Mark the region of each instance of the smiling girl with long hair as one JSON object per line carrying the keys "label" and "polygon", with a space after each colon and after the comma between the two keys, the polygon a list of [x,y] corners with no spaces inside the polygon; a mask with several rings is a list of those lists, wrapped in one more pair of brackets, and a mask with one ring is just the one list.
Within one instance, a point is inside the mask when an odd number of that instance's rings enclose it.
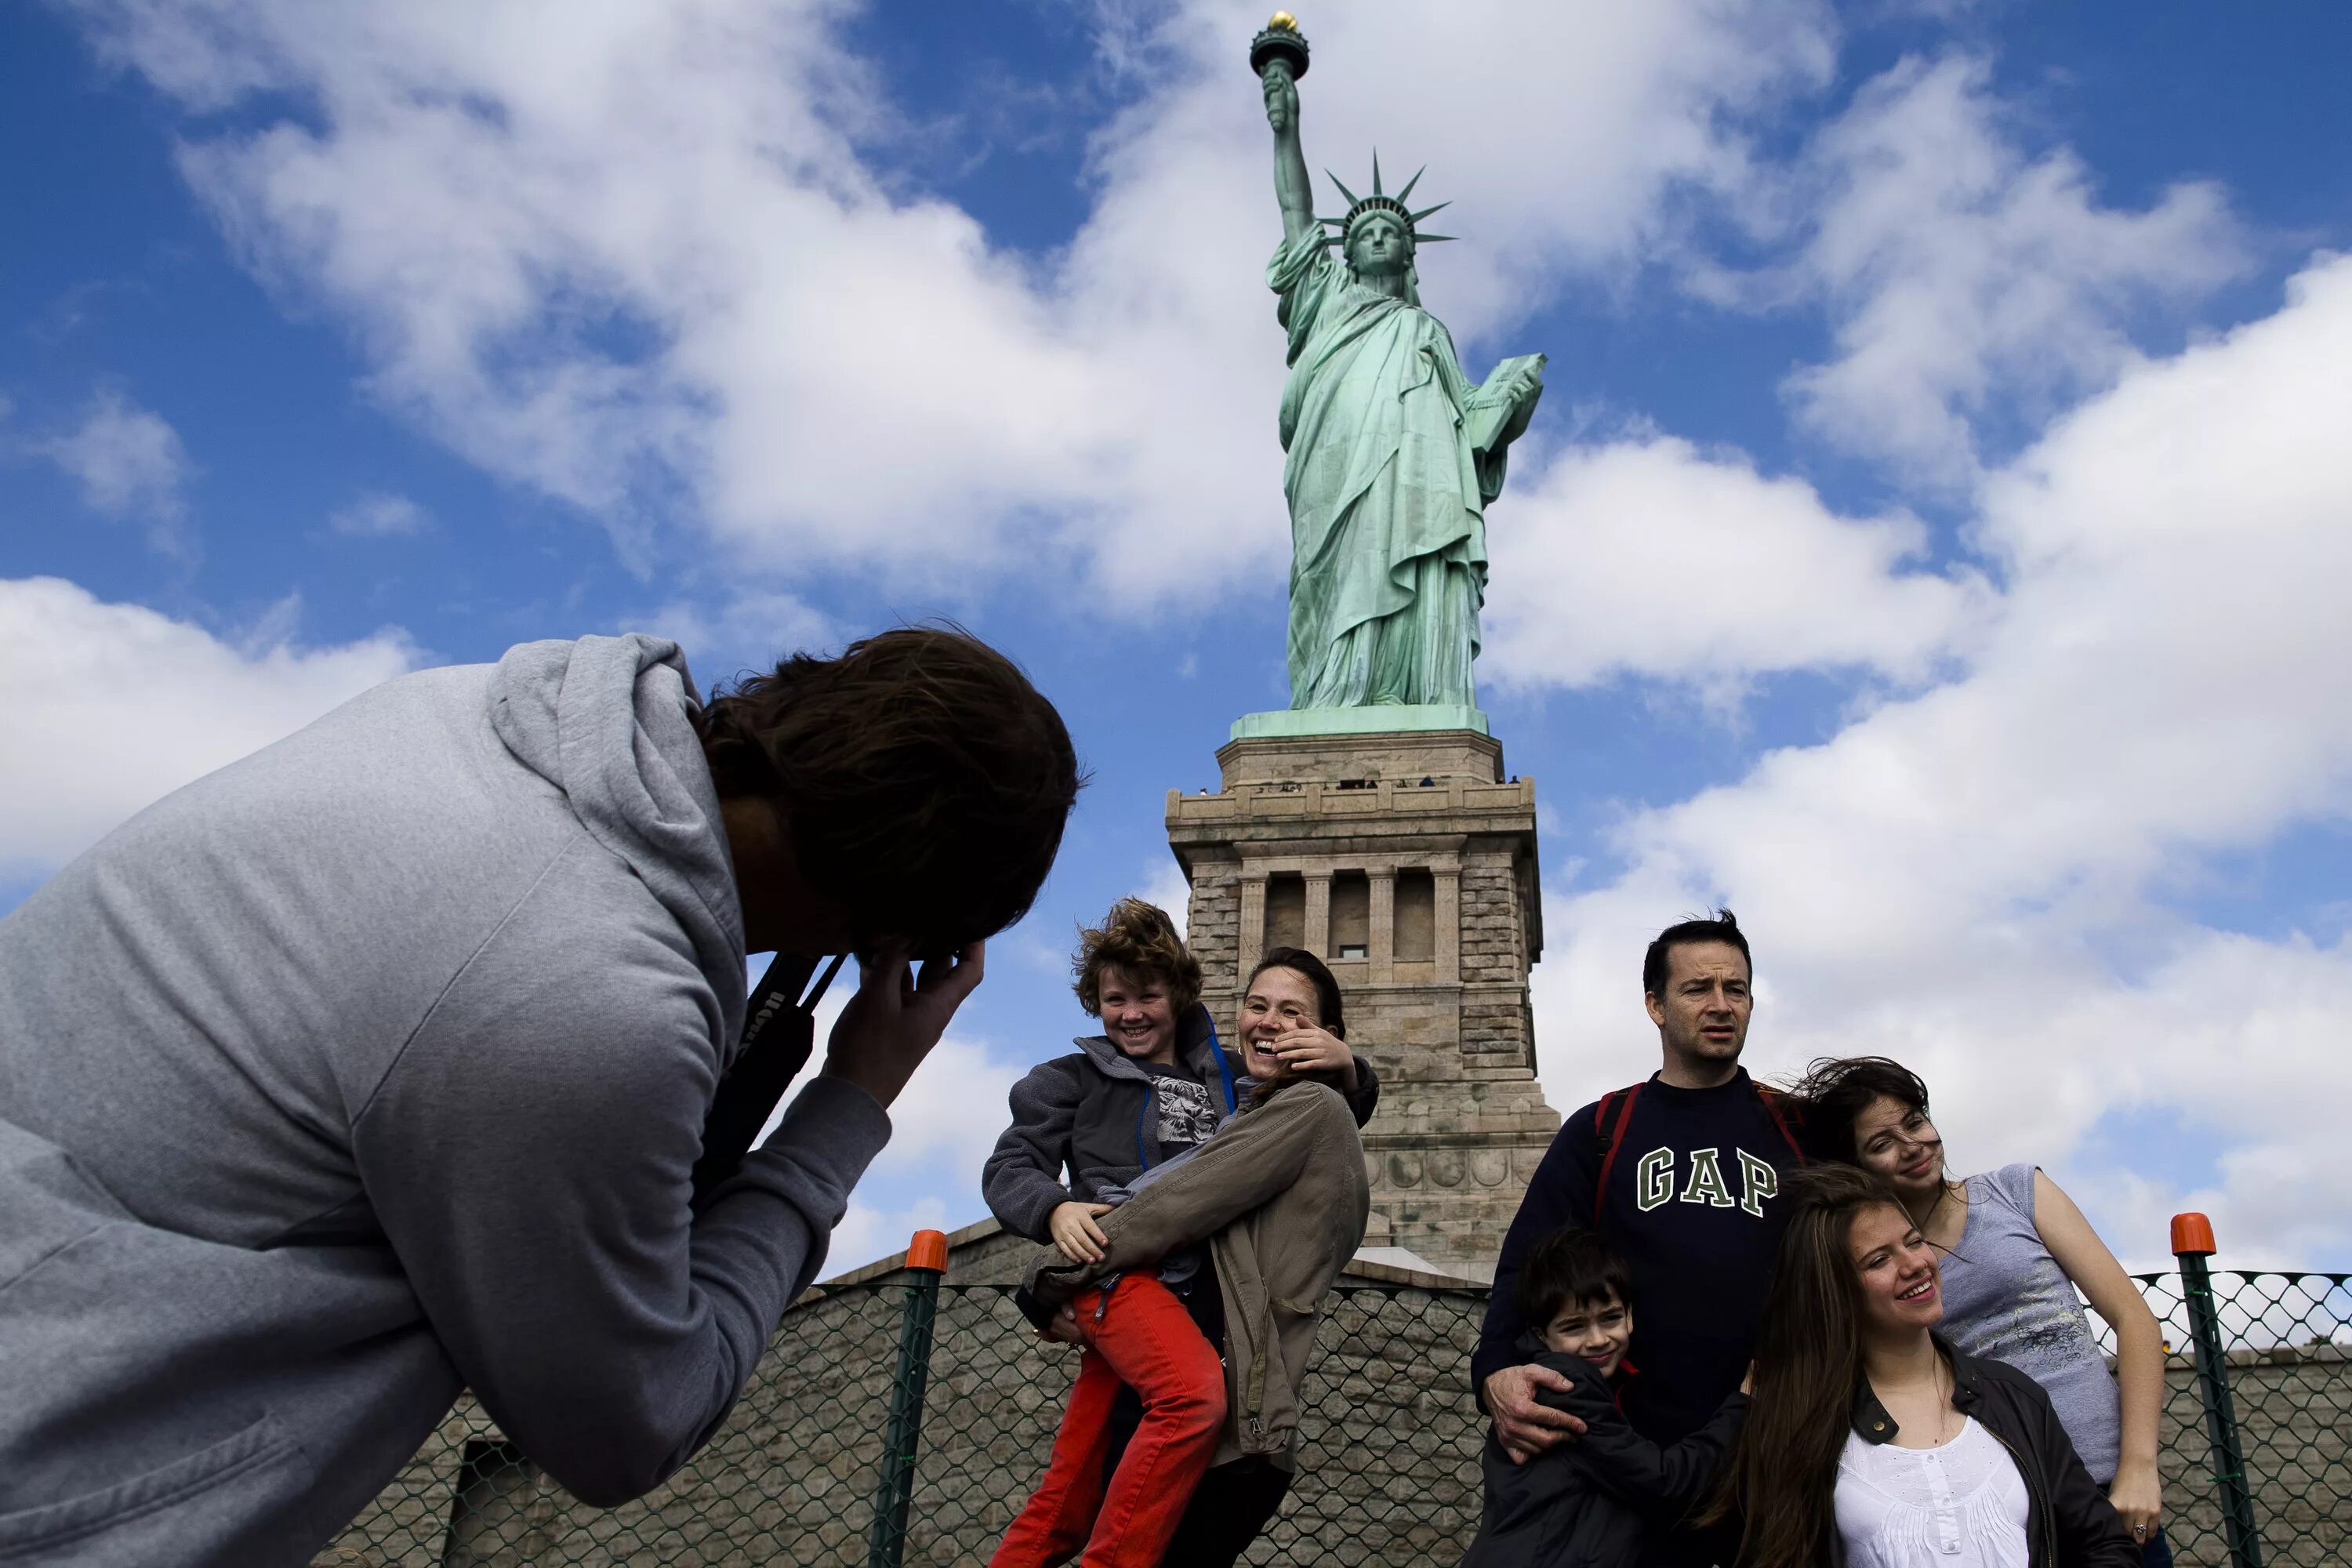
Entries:
{"label": "smiling girl with long hair", "polygon": [[1790,1174],[1781,1195],[1787,1225],[1757,1342],[1750,1412],[1708,1514],[1745,1519],[1740,1563],[1755,1568],[2138,1568],[2140,1552],[2101,1489],[2092,1480],[2041,1385],[2006,1363],[1964,1355],[1933,1332],[1944,1311],[1937,1256],[1884,1181],[1852,1166],[1829,1164]]}

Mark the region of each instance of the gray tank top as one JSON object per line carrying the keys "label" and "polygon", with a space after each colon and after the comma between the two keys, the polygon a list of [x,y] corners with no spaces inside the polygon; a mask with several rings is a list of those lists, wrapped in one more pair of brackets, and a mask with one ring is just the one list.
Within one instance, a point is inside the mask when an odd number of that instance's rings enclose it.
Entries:
{"label": "gray tank top", "polygon": [[2074,1286],[2042,1242],[2034,1221],[2034,1165],[2021,1163],[1967,1178],[1968,1215],[1958,1244],[1940,1263],[1946,1310],[1940,1331],[1961,1351],[1979,1357],[2001,1361],[2031,1375],[2045,1390],[2092,1478],[2104,1487],[2113,1479],[2120,1450],[2120,1395]]}

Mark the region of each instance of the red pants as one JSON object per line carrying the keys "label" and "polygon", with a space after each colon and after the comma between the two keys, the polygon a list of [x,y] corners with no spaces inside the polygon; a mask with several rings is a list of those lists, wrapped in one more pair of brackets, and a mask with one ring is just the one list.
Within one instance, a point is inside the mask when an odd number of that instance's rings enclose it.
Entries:
{"label": "red pants", "polygon": [[[1045,1477],[1000,1543],[991,1568],[1054,1568],[1083,1547],[1082,1568],[1156,1568],[1213,1455],[1227,1409],[1222,1364],[1179,1300],[1156,1279],[1129,1275],[1118,1279],[1105,1307],[1103,1291],[1085,1291],[1071,1302],[1086,1343],[1080,1369]],[[1142,1420],[1106,1489],[1107,1425],[1114,1399],[1121,1384],[1136,1390],[1143,1404]]]}

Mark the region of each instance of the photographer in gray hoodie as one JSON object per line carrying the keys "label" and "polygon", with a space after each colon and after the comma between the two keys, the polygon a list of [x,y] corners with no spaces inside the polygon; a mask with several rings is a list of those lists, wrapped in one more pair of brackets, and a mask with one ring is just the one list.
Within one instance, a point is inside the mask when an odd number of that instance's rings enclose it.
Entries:
{"label": "photographer in gray hoodie", "polygon": [[[852,1185],[889,1135],[888,1106],[982,973],[981,939],[1018,919],[1050,868],[1079,779],[1061,720],[1010,661],[961,633],[886,632],[828,661],[799,656],[703,706],[673,644],[642,635],[522,645],[494,665],[435,669],[393,681],[141,813],[0,921],[0,1558],[58,1564],[301,1564],[377,1493],[467,1387],[522,1451],[583,1501],[610,1506],[654,1488],[710,1437],[740,1394],[787,1303],[814,1276]],[[717,1087],[744,1027],[746,952],[859,952],[861,985],[834,1030],[825,1065],[735,1174],[697,1201],[689,1180]]]}

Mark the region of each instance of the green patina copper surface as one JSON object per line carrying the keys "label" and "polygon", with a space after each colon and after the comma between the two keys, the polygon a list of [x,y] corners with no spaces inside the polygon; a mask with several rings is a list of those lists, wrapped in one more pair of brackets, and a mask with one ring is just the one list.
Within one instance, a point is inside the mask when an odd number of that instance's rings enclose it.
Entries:
{"label": "green patina copper surface", "polygon": [[[1318,218],[1299,137],[1297,89],[1287,60],[1268,58],[1260,77],[1276,152],[1276,184],[1285,232],[1266,273],[1288,341],[1289,371],[1279,416],[1294,549],[1286,652],[1293,710],[1417,708],[1475,714],[1472,672],[1487,571],[1484,510],[1503,488],[1507,447],[1525,429],[1541,392],[1542,355],[1508,359],[1480,384],[1465,374],[1446,327],[1420,305],[1414,261],[1416,246],[1446,237],[1416,229],[1435,206],[1413,212],[1407,202],[1418,175],[1392,196],[1381,191],[1376,158],[1370,195],[1339,189],[1350,205],[1340,217]],[[1486,727],[1476,724],[1348,722],[1347,729]],[[1298,732],[1329,731],[1338,716],[1320,722],[1300,714]]]}
{"label": "green patina copper surface", "polygon": [[1486,715],[1474,707],[1457,704],[1419,704],[1266,711],[1244,715],[1232,725],[1230,739],[1270,738],[1313,735],[1470,731],[1483,735],[1490,732]]}

